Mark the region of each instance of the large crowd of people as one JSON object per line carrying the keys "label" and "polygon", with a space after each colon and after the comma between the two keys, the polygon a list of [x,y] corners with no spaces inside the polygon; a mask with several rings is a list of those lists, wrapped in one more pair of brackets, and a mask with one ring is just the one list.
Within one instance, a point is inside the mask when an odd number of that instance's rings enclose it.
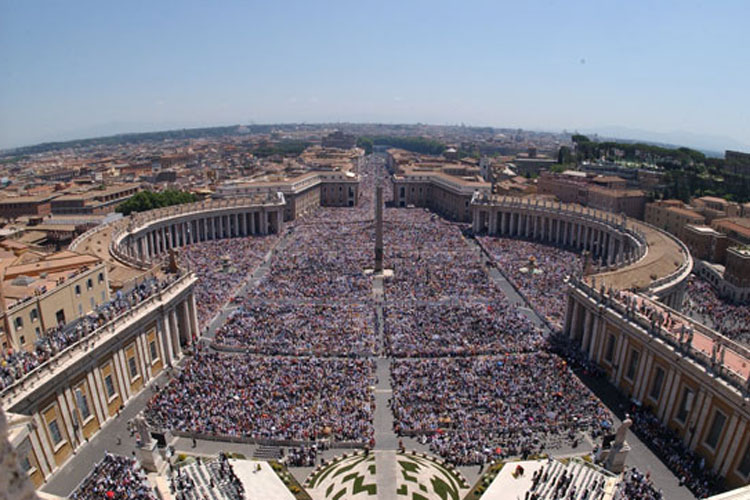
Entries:
{"label": "large crowd of people", "polygon": [[157,500],[157,497],[147,480],[146,475],[135,459],[106,453],[104,459],[95,465],[89,474],[74,492],[69,496],[73,500]]}
{"label": "large crowd of people", "polygon": [[502,271],[520,292],[540,314],[544,316],[552,327],[559,332],[562,328],[565,314],[565,277],[580,274],[582,264],[580,256],[576,253],[536,242],[512,239],[483,236],[479,238],[482,244]]}
{"label": "large crowd of people", "polygon": [[650,445],[653,450],[679,479],[681,485],[685,485],[697,498],[705,498],[721,491],[720,479],[705,462],[705,459],[701,457],[686,447],[681,437],[662,423],[657,416],[645,407],[632,405],[629,415],[633,422],[631,429],[639,438]]}
{"label": "large crowd of people", "polygon": [[684,308],[684,313],[692,315],[731,339],[750,346],[750,307],[746,304],[735,304],[721,297],[708,281],[696,275],[691,275],[688,282],[687,291],[687,298]]}
{"label": "large crowd of people", "polygon": [[476,464],[511,455],[526,455],[543,450],[547,439],[553,436],[569,436],[575,440],[579,431],[587,431],[596,437],[611,424],[611,416],[602,404],[571,372],[565,361],[552,354],[541,352],[499,356],[396,360],[392,371],[394,426],[397,433],[417,436],[434,451],[456,464]]}
{"label": "large crowd of people", "polygon": [[156,428],[167,428],[197,434],[279,440],[309,441],[326,438],[335,441],[367,443],[373,436],[373,397],[370,387],[373,383],[374,362],[366,359],[272,357],[211,353],[199,350],[175,379],[148,403],[145,415]]}
{"label": "large crowd of people", "polygon": [[372,246],[363,244],[365,225],[359,221],[349,224],[343,223],[297,224],[285,249],[272,258],[270,272],[253,291],[253,296],[266,300],[291,299],[318,300],[335,298],[340,301],[367,301],[372,292],[372,278],[364,273],[366,267],[372,267]]}
{"label": "large crowd of people", "polygon": [[160,289],[167,286],[177,278],[173,274],[161,281],[150,278],[136,284],[127,292],[117,291],[110,301],[100,305],[93,311],[87,315],[68,323],[62,323],[52,327],[34,342],[32,350],[15,350],[10,348],[0,356],[0,391],[9,386],[29,372],[57,355],[65,349],[88,336],[96,330],[124,313],[144,300],[150,297]]}
{"label": "large crowd of people", "polygon": [[626,471],[623,475],[622,480],[618,483],[616,493],[615,491],[614,500],[663,500],[664,496],[662,492],[655,487],[647,474],[642,473],[635,467]]}
{"label": "large crowd of people", "polygon": [[385,310],[385,324],[386,354],[398,357],[406,357],[491,354],[506,352],[526,352],[539,350],[543,343],[542,334],[517,307],[511,305],[506,301],[496,301],[491,303],[471,302],[427,305],[419,304],[389,305]]}
{"label": "large crowd of people", "polygon": [[216,345],[242,348],[249,352],[267,354],[311,355],[322,356],[372,355],[375,351],[375,339],[373,323],[373,310],[369,306],[354,304],[297,304],[291,303],[271,304],[245,298],[240,307],[216,333]]}
{"label": "large crowd of people", "polygon": [[253,271],[262,261],[267,252],[271,249],[278,238],[274,235],[214,240],[197,243],[183,248],[180,255],[180,265],[194,272],[199,279],[195,289],[197,311],[200,325],[203,328],[212,319],[231,296],[248,278]]}

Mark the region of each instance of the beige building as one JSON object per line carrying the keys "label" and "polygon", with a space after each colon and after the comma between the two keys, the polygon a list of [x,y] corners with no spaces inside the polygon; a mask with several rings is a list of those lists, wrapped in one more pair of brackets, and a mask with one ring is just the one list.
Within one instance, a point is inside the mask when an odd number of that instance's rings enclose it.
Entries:
{"label": "beige building", "polygon": [[615,176],[593,175],[578,171],[568,171],[561,173],[542,172],[538,181],[538,195],[552,195],[564,203],[575,203],[597,209],[625,215],[632,218],[643,219],[646,200],[646,196],[643,191],[635,189],[626,189],[626,179]]}
{"label": "beige building", "polygon": [[451,220],[467,222],[472,220],[470,202],[475,193],[491,194],[491,184],[485,181],[481,174],[481,168],[477,165],[458,163],[441,158],[416,155],[396,149],[389,149],[387,163],[392,170],[393,200],[396,207],[425,207]]}
{"label": "beige building", "polygon": [[683,238],[684,225],[688,224],[697,225],[705,225],[705,217],[695,211],[685,208],[683,203],[678,200],[664,200],[646,204],[645,210],[645,221],[678,237]]}
{"label": "beige building", "polygon": [[83,190],[77,193],[71,193],[65,194],[54,199],[51,203],[51,210],[54,215],[75,215],[102,214],[114,211],[115,207],[128,199],[141,190],[140,184],[122,184],[109,186],[102,189],[95,188]]}
{"label": "beige building", "polygon": [[110,299],[106,266],[99,258],[67,251],[46,255],[27,252],[17,257],[6,255],[1,261],[3,277],[0,286],[0,295],[2,323],[1,346],[6,349],[33,351],[36,342],[47,330],[82,317]]}

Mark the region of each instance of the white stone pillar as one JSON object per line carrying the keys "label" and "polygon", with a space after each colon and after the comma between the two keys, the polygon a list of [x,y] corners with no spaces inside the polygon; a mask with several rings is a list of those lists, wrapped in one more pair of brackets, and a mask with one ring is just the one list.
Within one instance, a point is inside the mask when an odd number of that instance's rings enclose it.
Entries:
{"label": "white stone pillar", "polygon": [[718,472],[727,456],[727,452],[731,443],[738,440],[734,433],[738,422],[737,414],[733,413],[727,426],[720,444],[718,445],[712,469],[714,473]]}
{"label": "white stone pillar", "polygon": [[588,309],[584,309],[583,332],[580,348],[581,352],[586,352],[588,349],[588,343],[590,339],[591,328],[592,326],[593,316]]}
{"label": "white stone pillar", "polygon": [[704,400],[698,420],[695,426],[695,432],[691,435],[689,449],[695,450],[709,416],[709,412],[712,400],[712,394],[705,392]]}
{"label": "white stone pillar", "polygon": [[569,337],[572,340],[576,338],[578,332],[580,321],[581,312],[580,312],[582,305],[576,300],[574,300],[573,317],[572,322],[572,326],[570,330]]}
{"label": "white stone pillar", "polygon": [[674,367],[670,367],[670,369],[665,387],[668,391],[666,400],[662,399],[663,403],[659,407],[658,417],[666,426],[671,419],[671,415],[674,404],[679,394],[679,390],[681,379],[681,375]]}
{"label": "white stone pillar", "polygon": [[[96,387],[96,393],[95,397],[98,399],[102,414],[102,419],[99,421],[103,424],[110,417],[108,407],[108,403],[109,397],[104,386],[103,380],[101,375],[101,371],[99,367],[94,367],[91,372],[91,377]],[[115,376],[113,372],[112,376],[114,380]]]}
{"label": "white stone pillar", "polygon": [[588,359],[593,361],[595,360],[596,350],[597,345],[601,343],[602,339],[599,333],[600,325],[600,318],[598,314],[594,314],[592,327],[591,332],[591,336],[588,353],[587,352]]}
{"label": "white stone pillar", "polygon": [[650,375],[653,359],[653,354],[644,348],[645,353],[645,357],[640,368],[636,388],[634,394],[638,401],[644,401],[646,392],[648,388],[650,380]]}
{"label": "white stone pillar", "polygon": [[165,355],[165,363],[171,367],[175,358],[174,352],[175,353],[172,340],[172,336],[168,319],[168,313],[162,315],[157,325],[162,341],[161,343],[164,347],[163,351]]}
{"label": "white stone pillar", "polygon": [[743,418],[739,420],[734,433],[727,433],[727,437],[732,441],[724,458],[724,462],[718,474],[722,477],[726,477],[730,467],[736,462],[735,458],[737,455],[740,445],[743,444],[744,439],[737,439],[736,436],[742,436],[745,434],[745,430],[747,426],[747,421]]}
{"label": "white stone pillar", "polygon": [[170,329],[172,336],[172,340],[175,350],[175,358],[179,360],[182,356],[182,348],[180,340],[180,333],[178,329],[176,311],[173,307],[168,314],[168,320],[170,325]]}
{"label": "white stone pillar", "polygon": [[615,375],[614,385],[619,386],[623,373],[629,343],[625,333],[621,332],[619,339],[619,345],[618,354],[616,358],[615,358],[617,366],[617,371]]}
{"label": "white stone pillar", "polygon": [[87,382],[88,392],[89,399],[93,405],[95,415],[101,427],[108,417],[104,413],[100,398],[99,399],[100,390],[95,381],[92,370],[86,373],[85,378]]}

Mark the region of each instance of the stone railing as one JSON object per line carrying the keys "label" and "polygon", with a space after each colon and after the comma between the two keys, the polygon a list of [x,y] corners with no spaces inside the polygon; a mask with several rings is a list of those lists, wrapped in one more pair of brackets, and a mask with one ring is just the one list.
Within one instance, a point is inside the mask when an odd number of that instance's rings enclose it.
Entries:
{"label": "stone railing", "polygon": [[107,335],[116,333],[118,329],[122,329],[134,322],[135,318],[145,311],[180,292],[193,277],[192,273],[183,273],[171,282],[163,283],[154,293],[131,308],[126,310],[75,342],[60,351],[52,357],[28,372],[0,392],[0,399],[10,405],[17,396],[32,388],[42,379],[43,375],[54,371],[63,362],[80,356],[89,352],[95,343]]}
{"label": "stone railing", "polygon": [[669,274],[654,281],[650,284],[648,290],[656,293],[660,288],[664,288],[667,285],[673,286],[675,282],[680,282],[686,280],[693,268],[694,263],[690,252],[686,245],[678,238],[669,233],[658,228],[646,222],[638,222],[665,236],[676,244],[680,249],[681,254],[683,258],[678,269]]}
{"label": "stone railing", "polygon": [[704,336],[718,347],[710,354],[693,347],[688,339],[681,339],[679,335],[664,329],[660,323],[645,316],[632,304],[627,304],[623,295],[617,292],[606,291],[602,289],[598,290],[584,281],[575,277],[570,277],[568,284],[599,304],[603,304],[608,310],[615,312],[624,319],[635,324],[651,336],[659,339],[673,348],[675,352],[688,357],[704,368],[706,372],[710,375],[719,377],[743,393],[747,391],[750,380],[721,362],[721,349],[726,349],[724,355],[735,356],[750,363],[750,350],[746,347],[660,303],[651,302],[648,298],[641,296],[642,299],[648,301],[652,306],[679,318],[690,325],[694,333]]}

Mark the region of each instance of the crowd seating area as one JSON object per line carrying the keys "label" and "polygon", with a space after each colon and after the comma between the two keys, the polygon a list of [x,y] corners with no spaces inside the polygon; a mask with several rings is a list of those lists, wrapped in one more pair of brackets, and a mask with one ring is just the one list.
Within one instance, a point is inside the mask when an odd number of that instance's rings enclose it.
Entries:
{"label": "crowd seating area", "polygon": [[216,333],[216,341],[217,345],[241,348],[253,353],[330,356],[373,355],[375,348],[375,340],[373,328],[373,309],[368,306],[352,304],[269,304],[246,298],[239,308]]}
{"label": "crowd seating area", "polygon": [[432,450],[456,464],[476,464],[507,456],[526,455],[542,451],[557,438],[566,436],[572,440],[578,439],[578,432],[585,431],[596,437],[612,424],[610,414],[601,403],[571,372],[565,361],[552,354],[541,352],[530,354],[461,358],[395,360],[392,371],[394,424],[398,433],[419,436]]}
{"label": "crowd seating area", "polygon": [[181,250],[180,265],[195,272],[198,280],[195,290],[197,312],[201,328],[209,323],[227,301],[247,279],[254,269],[258,267],[267,253],[278,240],[276,235],[224,239],[201,242],[190,245]]}
{"label": "crowd seating area", "polygon": [[746,304],[736,304],[721,298],[708,281],[696,275],[691,275],[687,287],[687,299],[685,303],[683,312],[692,315],[707,325],[712,327],[731,339],[750,346],[750,307]]}
{"label": "crowd seating area", "polygon": [[157,500],[157,497],[147,479],[145,474],[136,461],[131,458],[106,453],[104,459],[95,465],[89,474],[70,496],[71,500]]}
{"label": "crowd seating area", "polygon": [[491,303],[469,302],[458,304],[427,305],[417,304],[392,305],[385,309],[385,329],[387,354],[398,357],[408,357],[491,354],[505,352],[519,352],[536,351],[543,345],[543,339],[540,330],[533,325],[523,313],[502,299]]}
{"label": "crowd seating area", "polygon": [[582,263],[579,254],[556,247],[530,241],[483,236],[479,239],[496,264],[520,292],[557,332],[562,330],[565,313],[565,277],[572,275],[578,275],[581,271]]}
{"label": "crowd seating area", "polygon": [[246,355],[221,354],[199,350],[175,379],[149,402],[145,411],[147,419],[158,429],[168,428],[190,433],[277,440],[309,441],[324,438],[336,441],[367,443],[372,437],[373,396],[369,388],[373,383],[374,364],[371,360],[361,359],[274,357],[261,357]]}

